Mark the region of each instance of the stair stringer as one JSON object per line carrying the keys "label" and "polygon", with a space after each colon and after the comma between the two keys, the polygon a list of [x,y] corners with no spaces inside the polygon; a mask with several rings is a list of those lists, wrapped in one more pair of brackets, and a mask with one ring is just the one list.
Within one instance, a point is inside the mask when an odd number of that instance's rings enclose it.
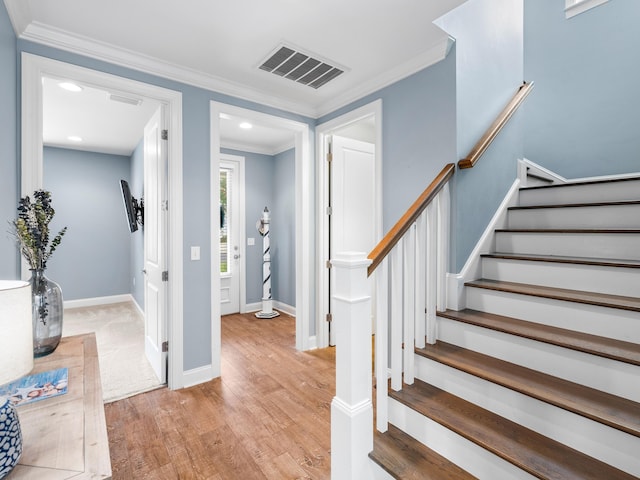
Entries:
{"label": "stair stringer", "polygon": [[[636,476],[640,476],[640,464],[636,455],[640,449],[640,438],[523,394],[416,354],[416,378],[435,386],[548,437],[565,444],[588,455]],[[431,449],[435,446],[427,444]]]}
{"label": "stair stringer", "polygon": [[447,308],[454,310],[463,310],[466,306],[465,283],[481,277],[482,269],[481,255],[495,251],[495,230],[507,228],[507,216],[509,207],[518,206],[520,180],[516,179],[505,196],[478,242],[468,258],[460,273],[447,273]]}

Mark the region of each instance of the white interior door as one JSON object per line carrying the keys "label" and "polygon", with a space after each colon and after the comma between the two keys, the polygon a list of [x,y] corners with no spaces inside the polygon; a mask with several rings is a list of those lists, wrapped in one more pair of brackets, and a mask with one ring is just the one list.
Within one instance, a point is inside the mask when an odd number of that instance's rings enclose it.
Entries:
{"label": "white interior door", "polygon": [[145,353],[156,374],[162,383],[166,382],[167,353],[163,347],[167,337],[166,326],[167,285],[166,262],[166,226],[167,212],[166,208],[167,162],[166,140],[161,139],[164,127],[163,108],[159,107],[144,129],[144,231],[145,310]]}
{"label": "white interior door", "polygon": [[240,226],[243,221],[241,211],[241,186],[240,163],[223,156],[220,163],[220,213],[221,217],[220,234],[220,288],[221,316],[240,312],[241,269],[243,254],[242,247],[244,241],[241,237],[241,230]]}
{"label": "white interior door", "polygon": [[[329,194],[331,211],[329,240],[330,258],[339,252],[355,251],[369,253],[376,244],[375,159],[375,144],[333,135],[330,140],[331,144],[332,160],[330,166],[330,181]],[[332,287],[334,283],[334,273],[332,268],[330,275],[329,293],[330,297],[330,311],[334,310],[331,304]],[[330,328],[330,344],[335,345],[334,331]]]}

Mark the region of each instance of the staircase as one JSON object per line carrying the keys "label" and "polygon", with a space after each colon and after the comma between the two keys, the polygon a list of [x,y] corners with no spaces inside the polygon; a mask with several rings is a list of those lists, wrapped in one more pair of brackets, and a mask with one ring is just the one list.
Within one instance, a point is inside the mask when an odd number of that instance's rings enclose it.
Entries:
{"label": "staircase", "polygon": [[437,343],[415,349],[415,381],[397,391],[389,388],[388,413],[389,429],[384,433],[375,432],[371,458],[375,463],[375,478],[420,479],[622,479],[640,478],[640,177],[610,181],[588,182],[521,188],[518,207],[509,208],[507,229],[495,230],[495,253],[482,255],[482,278],[465,284],[466,310],[437,312]]}

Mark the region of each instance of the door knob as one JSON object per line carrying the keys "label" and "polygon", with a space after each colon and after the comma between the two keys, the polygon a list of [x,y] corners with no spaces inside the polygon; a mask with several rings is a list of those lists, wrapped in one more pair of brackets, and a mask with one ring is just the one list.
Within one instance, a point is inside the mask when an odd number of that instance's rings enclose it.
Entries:
{"label": "door knob", "polygon": [[235,254],[233,258],[237,260],[240,256],[239,254]]}

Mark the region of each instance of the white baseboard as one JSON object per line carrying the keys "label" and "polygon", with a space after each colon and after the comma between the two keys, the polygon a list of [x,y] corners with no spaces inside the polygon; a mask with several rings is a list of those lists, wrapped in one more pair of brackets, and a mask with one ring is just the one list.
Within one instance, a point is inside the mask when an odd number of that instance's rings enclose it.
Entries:
{"label": "white baseboard", "polygon": [[87,307],[119,303],[128,302],[134,302],[139,310],[141,310],[131,294],[123,294],[119,295],[107,296],[64,301],[64,308],[67,309]]}
{"label": "white baseboard", "polygon": [[[296,317],[296,308],[285,303],[273,300],[273,308],[283,312],[291,316]],[[247,304],[245,307],[244,313],[248,313],[257,312],[262,310],[262,302],[254,302],[256,303]]]}
{"label": "white baseboard", "polygon": [[210,381],[219,376],[214,374],[213,368],[211,364],[185,371],[184,370],[182,377],[182,387],[186,388]]}
{"label": "white baseboard", "polygon": [[520,180],[516,179],[507,193],[463,267],[460,273],[447,273],[447,308],[454,310],[461,310],[466,308],[466,301],[464,291],[464,283],[481,277],[481,255],[495,250],[494,245],[495,245],[494,234],[495,229],[505,228],[507,220],[507,208],[517,205],[520,184]]}

